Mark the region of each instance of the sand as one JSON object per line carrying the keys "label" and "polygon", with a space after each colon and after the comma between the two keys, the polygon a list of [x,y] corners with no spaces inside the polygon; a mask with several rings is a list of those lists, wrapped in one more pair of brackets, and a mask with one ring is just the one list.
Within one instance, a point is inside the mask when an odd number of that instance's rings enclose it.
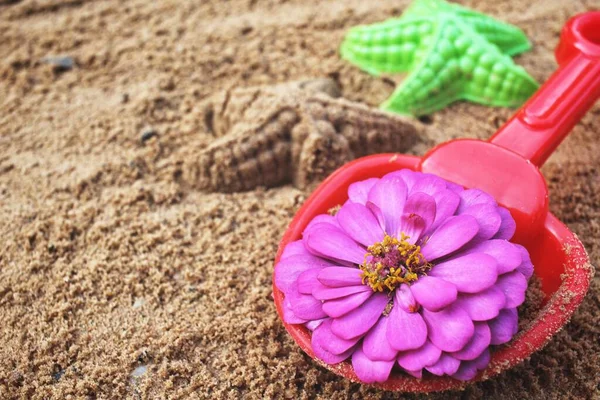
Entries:
{"label": "sand", "polygon": [[[372,77],[340,60],[336,51],[345,31],[354,24],[375,22],[400,13],[407,1],[373,2],[346,0],[322,4],[313,0],[201,2],[132,0],[121,6],[119,1],[0,0],[0,301],[0,399],[61,399],[264,398],[323,399],[397,398],[397,394],[387,393],[349,382],[316,365],[293,342],[278,319],[271,297],[272,261],[281,235],[310,190],[287,185],[226,194],[204,192],[189,172],[203,150],[216,138],[205,125],[205,104],[213,94],[226,89],[312,78],[333,78],[340,86],[344,98],[377,106],[393,91],[394,79]],[[600,398],[600,280],[595,276],[588,295],[570,322],[544,349],[519,366],[491,380],[468,387],[464,392],[432,395],[431,399],[587,399]],[[596,105],[543,168],[551,189],[551,210],[583,240],[594,265],[600,262],[600,107]],[[515,59],[539,81],[546,79],[556,67],[552,53],[561,27],[570,15],[599,6],[596,0],[561,1],[498,0],[493,2],[468,1],[464,4],[522,27],[532,40],[535,49]],[[415,123],[429,144],[455,137],[487,138],[513,111],[460,103]],[[44,57],[71,56],[59,66]]]}

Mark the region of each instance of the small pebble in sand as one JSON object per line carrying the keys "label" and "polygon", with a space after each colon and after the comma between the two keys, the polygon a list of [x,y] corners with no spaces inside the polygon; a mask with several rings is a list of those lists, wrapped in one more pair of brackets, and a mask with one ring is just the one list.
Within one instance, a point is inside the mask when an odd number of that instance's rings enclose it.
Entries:
{"label": "small pebble in sand", "polygon": [[138,309],[142,307],[145,303],[146,302],[145,299],[141,298],[136,298],[133,305],[131,306],[135,309]]}
{"label": "small pebble in sand", "polygon": [[151,128],[147,128],[143,130],[143,131],[140,139],[143,144],[152,138],[158,136],[158,132],[155,129]]}
{"label": "small pebble in sand", "polygon": [[72,56],[49,56],[42,59],[41,60],[42,63],[49,64],[53,66],[54,71],[59,72],[64,72],[70,70],[75,66],[75,62]]}
{"label": "small pebble in sand", "polygon": [[131,377],[134,378],[138,378],[145,374],[146,373],[148,368],[147,365],[141,365],[137,367],[131,372]]}

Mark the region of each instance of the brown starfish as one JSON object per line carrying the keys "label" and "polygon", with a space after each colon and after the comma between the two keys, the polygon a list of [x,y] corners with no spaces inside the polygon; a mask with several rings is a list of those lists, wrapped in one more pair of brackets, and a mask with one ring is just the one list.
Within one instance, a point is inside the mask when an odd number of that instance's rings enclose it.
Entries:
{"label": "brown starfish", "polygon": [[290,182],[300,189],[322,179],[341,165],[357,157],[378,152],[406,152],[417,143],[419,136],[415,127],[408,119],[396,116],[339,98],[340,92],[336,83],[328,78],[269,86],[233,89],[217,95],[206,108],[205,119],[207,128],[218,138],[201,152],[198,162],[192,167],[193,178],[201,188],[209,191],[230,192],[248,190],[260,186],[270,187]]}

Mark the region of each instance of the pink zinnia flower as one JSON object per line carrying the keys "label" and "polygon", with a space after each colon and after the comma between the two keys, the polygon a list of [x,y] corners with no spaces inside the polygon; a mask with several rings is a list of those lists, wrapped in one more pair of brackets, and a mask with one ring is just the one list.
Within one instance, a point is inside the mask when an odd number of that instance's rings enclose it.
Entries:
{"label": "pink zinnia flower", "polygon": [[489,346],[507,343],[518,330],[517,307],[524,302],[527,283],[533,271],[529,255],[522,246],[509,242],[515,231],[515,223],[507,209],[499,206],[491,196],[480,190],[462,188],[433,175],[403,170],[385,176],[354,183],[348,189],[349,199],[334,216],[320,215],[314,218],[304,232],[302,240],[290,243],[285,249],[275,269],[275,284],[284,294],[284,319],[286,323],[305,324],[312,332],[311,342],[315,356],[329,364],[335,364],[350,358],[357,376],[366,383],[387,381],[394,365],[420,379],[424,370],[436,375],[448,375],[463,380],[471,379],[490,362]]}

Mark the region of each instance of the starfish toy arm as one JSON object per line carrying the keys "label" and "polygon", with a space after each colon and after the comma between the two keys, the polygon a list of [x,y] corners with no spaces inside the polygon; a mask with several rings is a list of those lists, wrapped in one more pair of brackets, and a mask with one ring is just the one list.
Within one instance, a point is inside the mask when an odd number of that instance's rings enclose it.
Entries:
{"label": "starfish toy arm", "polygon": [[415,66],[413,70],[381,108],[403,114],[425,115],[443,107],[459,99],[465,99],[488,105],[505,106],[515,106],[522,103],[538,85],[520,66],[515,65],[509,57],[501,53],[498,48],[475,34],[471,28],[462,22],[448,18],[439,24],[425,56]]}
{"label": "starfish toy arm", "polygon": [[405,72],[410,70],[418,57],[418,49],[423,47],[431,36],[435,25],[427,18],[419,17],[411,19],[393,19],[382,23],[365,26],[358,26],[350,30],[341,47],[341,54],[343,58],[359,66],[364,70],[374,75],[378,75],[384,72]]}
{"label": "starfish toy arm", "polygon": [[531,44],[522,30],[512,25],[508,24],[486,15],[456,4],[451,4],[444,1],[436,0],[415,0],[407,10],[403,14],[403,18],[419,18],[430,16],[433,14],[443,12],[454,14],[481,35],[488,41],[498,46],[502,53],[512,56],[531,49]]}
{"label": "starfish toy arm", "polygon": [[372,74],[403,72],[410,71],[407,77],[382,106],[383,109],[403,114],[424,115],[440,109],[456,100],[463,99],[488,105],[512,107],[520,105],[537,89],[538,84],[524,69],[514,63],[509,55],[524,51],[531,46],[521,30],[480,13],[440,0],[415,0],[402,17],[367,26],[360,26],[350,30],[341,47],[342,56]]}

